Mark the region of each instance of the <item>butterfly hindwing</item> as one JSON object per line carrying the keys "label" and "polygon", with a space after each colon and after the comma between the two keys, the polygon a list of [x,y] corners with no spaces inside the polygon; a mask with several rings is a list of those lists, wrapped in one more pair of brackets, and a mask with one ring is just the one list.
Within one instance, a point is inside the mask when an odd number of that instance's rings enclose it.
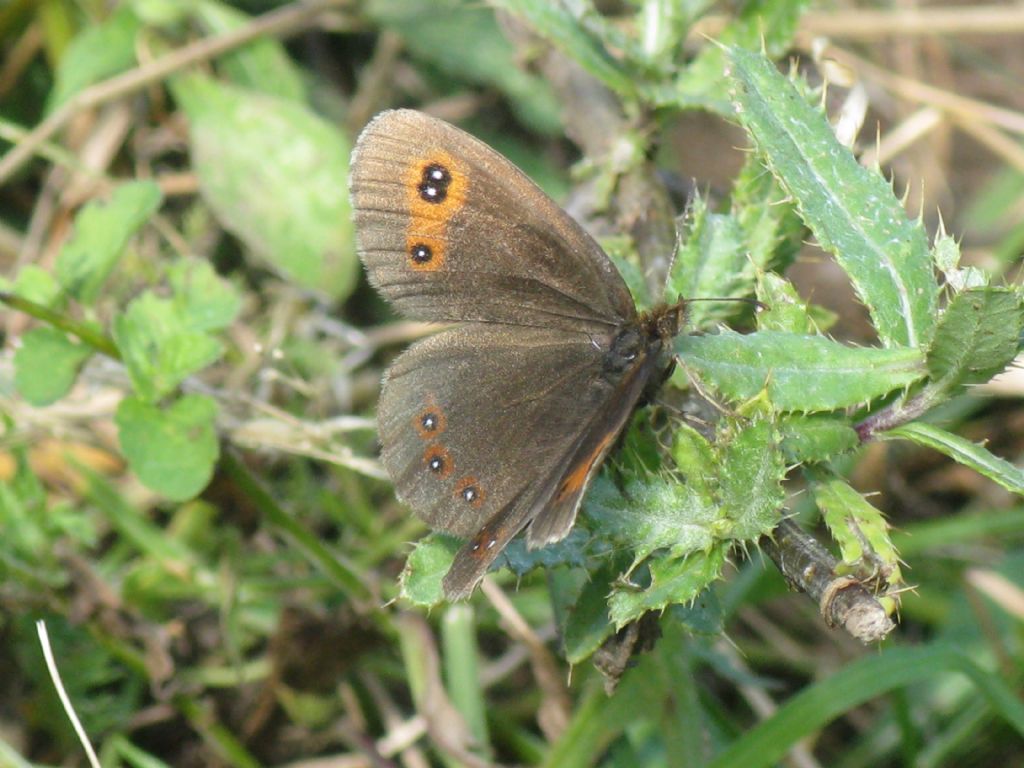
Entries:
{"label": "butterfly hindwing", "polygon": [[415,344],[395,361],[383,385],[378,416],[383,464],[395,482],[399,497],[433,528],[461,536],[474,535],[485,521],[515,498],[530,502],[546,475],[565,462],[595,410],[611,396],[614,386],[601,377],[600,350],[585,337],[547,329],[470,324],[446,330]]}
{"label": "butterfly hindwing", "polygon": [[468,538],[444,582],[448,598],[465,597],[512,537],[529,525],[528,542],[531,547],[562,539],[571,528],[586,484],[616,439],[641,394],[654,365],[644,352],[622,373],[605,371],[606,340],[549,329],[470,324],[447,330],[419,342],[402,354],[389,370],[381,396],[378,419],[384,465],[395,482],[397,493],[432,528]]}

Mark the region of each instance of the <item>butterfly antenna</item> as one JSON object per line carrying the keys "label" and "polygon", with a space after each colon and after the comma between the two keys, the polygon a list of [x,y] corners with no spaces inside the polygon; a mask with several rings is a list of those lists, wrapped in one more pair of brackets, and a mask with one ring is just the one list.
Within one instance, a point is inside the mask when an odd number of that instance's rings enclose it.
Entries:
{"label": "butterfly antenna", "polygon": [[715,302],[742,302],[754,306],[756,310],[761,311],[769,309],[768,305],[756,299],[745,297],[696,297],[698,298],[681,299],[679,304],[683,305],[694,302],[710,301]]}

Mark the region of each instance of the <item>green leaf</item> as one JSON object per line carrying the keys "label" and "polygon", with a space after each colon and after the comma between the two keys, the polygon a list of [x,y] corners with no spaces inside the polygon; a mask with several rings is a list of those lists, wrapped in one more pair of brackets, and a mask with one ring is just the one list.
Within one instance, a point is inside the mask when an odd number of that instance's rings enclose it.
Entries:
{"label": "green leaf", "polygon": [[[75,659],[72,665],[61,665],[64,691],[69,700],[75,702],[75,716],[85,733],[109,733],[121,728],[138,710],[138,684],[131,681],[137,673],[119,657],[104,640],[61,612],[43,609],[8,611],[5,629],[11,649],[11,663],[18,665],[20,678],[31,688],[37,689],[46,684],[45,665],[32,663],[27,647],[36,633],[33,622],[45,617],[50,648],[55,659]],[[43,698],[35,698],[32,705],[35,715],[46,721],[55,716],[46,714],[48,705]],[[14,761],[3,760],[5,768],[22,768],[39,764],[20,758]],[[8,737],[0,742],[15,751],[13,740]],[[27,584],[14,583],[20,590],[32,590]],[[59,737],[51,743],[58,748]]]}
{"label": "green leaf", "polygon": [[913,383],[924,375],[923,354],[918,350],[902,348],[885,349],[848,347],[823,337],[769,332],[758,332],[744,336],[730,333],[707,336],[679,336],[674,344],[683,366],[730,400],[749,399],[764,391],[775,408],[782,411],[810,412],[832,410],[860,404]]}
{"label": "green leaf", "polygon": [[60,304],[61,289],[52,272],[45,269],[35,264],[28,264],[19,271],[12,287],[13,292],[18,296],[45,307],[53,308]]}
{"label": "green leaf", "polygon": [[748,261],[760,272],[773,269],[780,273],[793,262],[802,247],[805,228],[796,211],[795,207],[772,174],[766,169],[758,156],[750,152],[734,183],[731,198],[731,210],[744,234],[744,245]]}
{"label": "green leaf", "polygon": [[190,330],[201,331],[221,330],[231,324],[241,308],[241,298],[231,284],[219,277],[209,263],[196,259],[181,259],[170,267],[168,278],[174,293],[174,304],[180,312],[185,324]]}
{"label": "green leaf", "polygon": [[64,332],[54,328],[40,327],[28,331],[22,336],[21,343],[14,356],[15,376],[15,385],[26,401],[37,407],[51,404],[65,395],[71,389],[82,363],[94,352],[88,346],[71,341]]}
{"label": "green leaf", "polygon": [[707,9],[708,0],[698,0],[694,2],[679,2],[675,0],[649,0],[638,7],[636,18],[637,27],[644,30],[642,38],[629,52],[630,57],[635,59],[635,65],[659,78],[671,76],[678,70],[678,57],[687,35],[697,17]]}
{"label": "green leaf", "polygon": [[994,455],[984,447],[929,424],[914,422],[886,431],[878,436],[883,439],[908,439],[920,445],[932,448],[989,478],[1010,492],[1024,496],[1024,471],[1007,461]]}
{"label": "green leaf", "polygon": [[348,139],[338,130],[300,104],[221,83],[200,75],[181,76],[173,82],[173,92],[189,118],[193,167],[199,178],[201,193],[223,225],[261,259],[298,284],[336,299],[346,298],[355,286],[357,270],[346,181],[350,149]]}
{"label": "green leaf", "polygon": [[681,473],[690,492],[701,499],[702,504],[710,507],[714,500],[714,487],[711,480],[717,475],[715,471],[719,460],[714,448],[702,434],[688,424],[680,423],[675,426],[673,433],[672,457]]}
{"label": "green leaf", "polygon": [[106,78],[127,70],[136,64],[136,39],[141,28],[141,23],[130,6],[123,6],[104,22],[84,27],[62,54],[56,73],[56,82],[48,98],[47,111],[52,112],[88,86]]}
{"label": "green leaf", "polygon": [[[466,3],[461,0],[368,0],[362,10],[367,17],[399,34],[412,55],[434,68],[462,82],[468,81],[492,87],[504,94],[515,104],[514,112],[528,125],[541,133],[562,135],[561,107],[550,83],[521,66],[520,54],[503,32],[493,10],[477,3]],[[463,40],[466,44],[452,44]]]}
{"label": "green leaf", "polygon": [[824,116],[762,55],[734,47],[728,50],[737,113],[769,167],[798,205],[802,217],[824,249],[828,250],[850,277],[856,291],[869,310],[884,346],[925,347],[932,339],[936,317],[937,287],[924,230],[920,222],[911,222],[889,185],[876,171],[865,169],[836,139]]}
{"label": "green leaf", "polygon": [[[674,260],[666,288],[666,300],[671,303],[679,298],[720,297],[729,298],[746,296],[753,291],[755,271],[746,251],[744,234],[738,222],[731,214],[710,213],[703,198],[697,197],[691,206],[686,225],[686,236]],[[718,321],[735,313],[736,307],[734,303],[698,302],[687,306],[687,324],[696,329],[706,328]]]}
{"label": "green leaf", "polygon": [[541,35],[549,40],[583,69],[620,96],[627,100],[634,98],[636,93],[635,76],[618,60],[608,52],[601,40],[588,32],[584,24],[563,3],[553,3],[548,0],[494,0],[493,5],[523,18]]}
{"label": "green leaf", "polygon": [[782,483],[786,470],[783,455],[778,449],[778,437],[772,424],[768,421],[724,420],[719,430],[720,442],[724,442],[719,480],[719,497],[722,508],[730,523],[728,529],[722,531],[722,535],[741,541],[751,541],[770,532],[779,522],[780,510],[784,497]]}
{"label": "green leaf", "polygon": [[444,599],[442,580],[451,566],[455,555],[462,543],[457,539],[444,534],[434,533],[421,539],[414,547],[407,560],[399,580],[401,596],[416,605],[428,607],[442,603]]}
{"label": "green leaf", "polygon": [[946,516],[913,523],[904,523],[893,535],[895,545],[905,559],[918,554],[928,556],[936,550],[947,550],[972,546],[976,543],[986,546],[998,541],[1021,540],[1024,536],[1024,505],[1017,505],[1009,508],[1003,507],[997,509],[979,507],[951,516]]}
{"label": "green leaf", "polygon": [[659,472],[664,466],[664,450],[658,434],[653,427],[650,413],[639,410],[633,414],[622,434],[619,448],[614,451],[614,458],[609,467],[609,475],[623,478],[649,477]]}
{"label": "green leaf", "polygon": [[443,609],[441,620],[441,644],[444,663],[444,678],[445,688],[455,708],[465,721],[475,753],[485,758],[491,756],[487,720],[487,712],[480,674],[480,661],[474,617],[476,612],[473,607],[464,603],[455,603]]}
{"label": "green leaf", "polygon": [[[685,237],[673,261],[666,288],[666,300],[671,302],[679,298],[704,297],[740,298],[750,296],[769,268],[783,269],[793,259],[800,245],[803,225],[774,178],[754,155],[749,156],[734,184],[730,214],[711,213],[705,200],[698,195],[690,202],[684,226]],[[688,324],[695,328],[703,328],[749,309],[748,305],[731,302],[700,302],[687,307]]]}
{"label": "green leaf", "polygon": [[616,629],[620,629],[630,622],[639,619],[645,612],[662,610],[671,604],[691,602],[713,581],[720,577],[728,550],[728,544],[718,543],[705,552],[695,552],[683,557],[665,557],[652,560],[650,564],[651,584],[643,590],[627,586],[619,587],[609,598],[609,616]]}
{"label": "green leaf", "polygon": [[84,303],[90,304],[95,301],[103,284],[118,262],[130,238],[159,208],[162,198],[159,186],[152,181],[138,181],[122,184],[115,188],[108,202],[90,202],[75,217],[74,233],[63,247],[57,261],[57,278],[66,291]]}
{"label": "green leaf", "polygon": [[772,58],[785,54],[793,38],[801,15],[808,4],[807,0],[753,0],[744,4],[742,12],[730,22],[718,37],[718,45],[711,44],[704,46],[693,62],[682,71],[676,82],[668,88],[659,88],[648,96],[659,106],[680,109],[702,108],[722,116],[733,117],[733,108],[728,95],[727,64],[727,49],[721,46],[735,45],[754,50],[763,50]]}
{"label": "green leaf", "polygon": [[[125,495],[122,488],[103,475],[87,467],[82,467],[81,471],[89,481],[84,497],[102,516],[104,530],[116,531],[124,547],[136,550],[145,556],[146,565],[156,570],[157,577],[164,582],[159,585],[162,590],[177,592],[187,591],[195,595],[198,591],[195,582],[213,584],[216,578],[213,574],[204,573],[195,551],[172,531],[166,530],[160,522],[140,513],[139,509]],[[173,577],[173,584],[168,584],[168,577]],[[125,588],[131,589],[131,585],[126,583]]]}
{"label": "green leaf", "polygon": [[196,0],[132,0],[132,6],[143,22],[152,27],[171,29],[186,25],[191,22],[191,14]]}
{"label": "green leaf", "polygon": [[806,416],[797,414],[788,414],[779,419],[778,426],[782,436],[782,448],[788,460],[793,463],[807,463],[824,461],[854,448],[859,444],[859,438],[855,429],[845,420],[831,416],[817,415]]}
{"label": "green leaf", "polygon": [[911,648],[890,648],[854,661],[826,678],[807,687],[786,701],[771,717],[745,733],[705,766],[709,768],[767,768],[776,764],[801,740],[818,732],[834,719],[889,692],[915,684],[937,684],[942,673],[956,672],[965,676],[989,706],[991,711],[1004,719],[1020,735],[1024,735],[1024,706],[1010,684],[975,663],[964,653],[949,646],[931,645]]}
{"label": "green leaf", "polygon": [[631,481],[621,490],[603,474],[594,480],[583,503],[586,515],[593,522],[592,527],[619,546],[635,553],[634,562],[638,562],[655,550],[664,547],[677,556],[711,547],[714,527],[723,515],[716,505],[702,502],[700,497],[674,478],[662,475]]}
{"label": "green leaf", "polygon": [[[667,699],[664,693],[667,683],[659,674],[648,667],[649,656],[640,658],[640,669],[626,672],[614,695],[608,696],[595,687],[583,694],[572,713],[572,718],[564,732],[541,759],[530,762],[542,768],[590,768],[594,766],[606,766],[610,768],[644,765],[654,761],[622,760],[616,760],[610,745],[628,740],[620,738],[625,729],[635,730],[634,726],[639,724],[638,713],[653,710],[660,715],[663,710],[674,709],[678,706],[678,698]],[[660,765],[667,765],[662,759]]]}
{"label": "green leaf", "polygon": [[[974,288],[988,288],[992,280],[986,272],[974,266],[960,267],[960,247],[956,240],[945,233],[944,228],[940,228],[939,232],[936,236],[932,252],[932,257],[936,265],[943,274],[948,287],[955,293]],[[982,224],[981,229],[985,228]]]}
{"label": "green leaf", "polygon": [[602,566],[589,574],[574,602],[567,608],[560,634],[566,660],[571,664],[576,664],[590,657],[614,631],[608,612],[607,599],[624,565],[614,558],[605,561]]}
{"label": "green leaf", "polygon": [[217,406],[211,398],[200,395],[188,395],[162,409],[131,396],[122,399],[115,416],[122,451],[132,470],[146,486],[171,500],[182,501],[193,497],[203,490],[211,478],[219,453],[219,445],[214,425]]}
{"label": "green leaf", "polygon": [[[288,54],[283,44],[275,38],[263,36],[217,58],[218,67],[236,84],[290,101],[305,102],[306,90],[301,73]],[[220,34],[238,29],[251,21],[251,17],[220,2],[213,0],[204,0],[195,5],[193,12],[205,31],[210,34]]]}
{"label": "green leaf", "polygon": [[840,547],[843,563],[859,571],[866,568],[869,576],[881,575],[888,586],[897,586],[902,583],[898,554],[889,536],[889,526],[881,511],[871,505],[865,498],[842,479],[824,472],[812,473],[811,488],[816,502],[833,537]]}
{"label": "green leaf", "polygon": [[[30,465],[28,446],[11,443],[7,455],[13,460],[0,485],[0,529],[4,534],[0,543],[0,554],[6,564],[5,577],[9,578],[17,569],[16,562],[31,563],[36,576],[32,579],[58,590],[68,585],[69,574],[57,566],[60,559],[53,547],[53,542],[63,538],[65,534],[76,543],[91,547],[96,545],[97,535],[94,520],[66,506],[56,507],[49,505],[48,490]],[[5,414],[5,427],[11,418]]]}
{"label": "green leaf", "polygon": [[942,230],[936,237],[932,252],[933,259],[936,265],[947,279],[958,270],[961,256],[959,245],[955,239],[947,234]]}
{"label": "green leaf", "polygon": [[160,298],[147,291],[131,302],[126,311],[114,320],[113,335],[136,392],[144,400],[155,401],[169,393],[190,375],[215,362],[222,353],[222,344],[204,332],[193,329],[189,319],[173,301]]}
{"label": "green leaf", "polygon": [[1024,324],[1024,306],[1018,293],[1014,290],[1001,288],[976,288],[955,294],[943,314],[927,359],[930,377],[946,391],[955,386],[985,382],[1004,369],[1014,358],[1018,351],[1020,335]]}
{"label": "green leaf", "polygon": [[693,635],[700,635],[718,640],[725,631],[724,621],[725,619],[723,606],[719,600],[714,589],[706,589],[691,601],[671,606],[665,614],[672,620],[684,625],[686,633]]}
{"label": "green leaf", "polygon": [[785,277],[772,273],[765,273],[759,277],[756,294],[758,300],[765,304],[767,308],[757,313],[757,325],[759,330],[799,334],[812,334],[820,330],[813,321],[808,306],[798,294],[794,286]]}
{"label": "green leaf", "polygon": [[511,541],[495,564],[495,568],[506,566],[516,574],[521,576],[541,566],[549,568],[565,565],[581,566],[585,563],[586,549],[591,537],[583,527],[577,524],[566,537],[560,541],[534,549],[529,549],[523,536],[516,537]]}

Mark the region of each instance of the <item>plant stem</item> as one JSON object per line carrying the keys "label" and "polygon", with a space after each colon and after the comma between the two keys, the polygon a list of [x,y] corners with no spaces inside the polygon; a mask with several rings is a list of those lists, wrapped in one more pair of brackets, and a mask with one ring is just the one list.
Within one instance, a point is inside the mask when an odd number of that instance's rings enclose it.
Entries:
{"label": "plant stem", "polygon": [[774,530],[773,537],[765,543],[764,548],[789,583],[818,602],[822,616],[830,627],[841,626],[851,635],[866,644],[881,641],[895,628],[895,624],[875,597],[858,581],[848,576],[838,576],[835,571],[838,561],[815,539],[790,520],[783,520]]}
{"label": "plant stem", "polygon": [[113,340],[101,332],[87,325],[73,320],[64,315],[45,306],[6,291],[0,291],[0,302],[8,306],[45,322],[57,328],[73,335],[95,350],[116,360],[121,360],[121,355]]}

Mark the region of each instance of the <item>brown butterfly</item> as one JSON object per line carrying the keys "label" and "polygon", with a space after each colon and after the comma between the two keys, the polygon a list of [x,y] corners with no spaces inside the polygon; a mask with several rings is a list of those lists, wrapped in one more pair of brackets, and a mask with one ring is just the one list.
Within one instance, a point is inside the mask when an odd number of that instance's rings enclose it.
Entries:
{"label": "brown butterfly", "polygon": [[466,538],[443,582],[448,599],[466,598],[511,539],[524,529],[531,549],[564,538],[573,526],[584,491],[650,383],[657,383],[666,366],[665,342],[678,333],[683,313],[683,302],[640,315],[623,280],[598,244],[515,166],[485,144],[449,124],[412,110],[380,113],[362,132],[352,156],[351,191],[359,251],[372,283],[403,315],[416,320],[460,323],[410,346],[386,373],[379,405],[379,430],[383,462],[404,502],[432,528]]}

